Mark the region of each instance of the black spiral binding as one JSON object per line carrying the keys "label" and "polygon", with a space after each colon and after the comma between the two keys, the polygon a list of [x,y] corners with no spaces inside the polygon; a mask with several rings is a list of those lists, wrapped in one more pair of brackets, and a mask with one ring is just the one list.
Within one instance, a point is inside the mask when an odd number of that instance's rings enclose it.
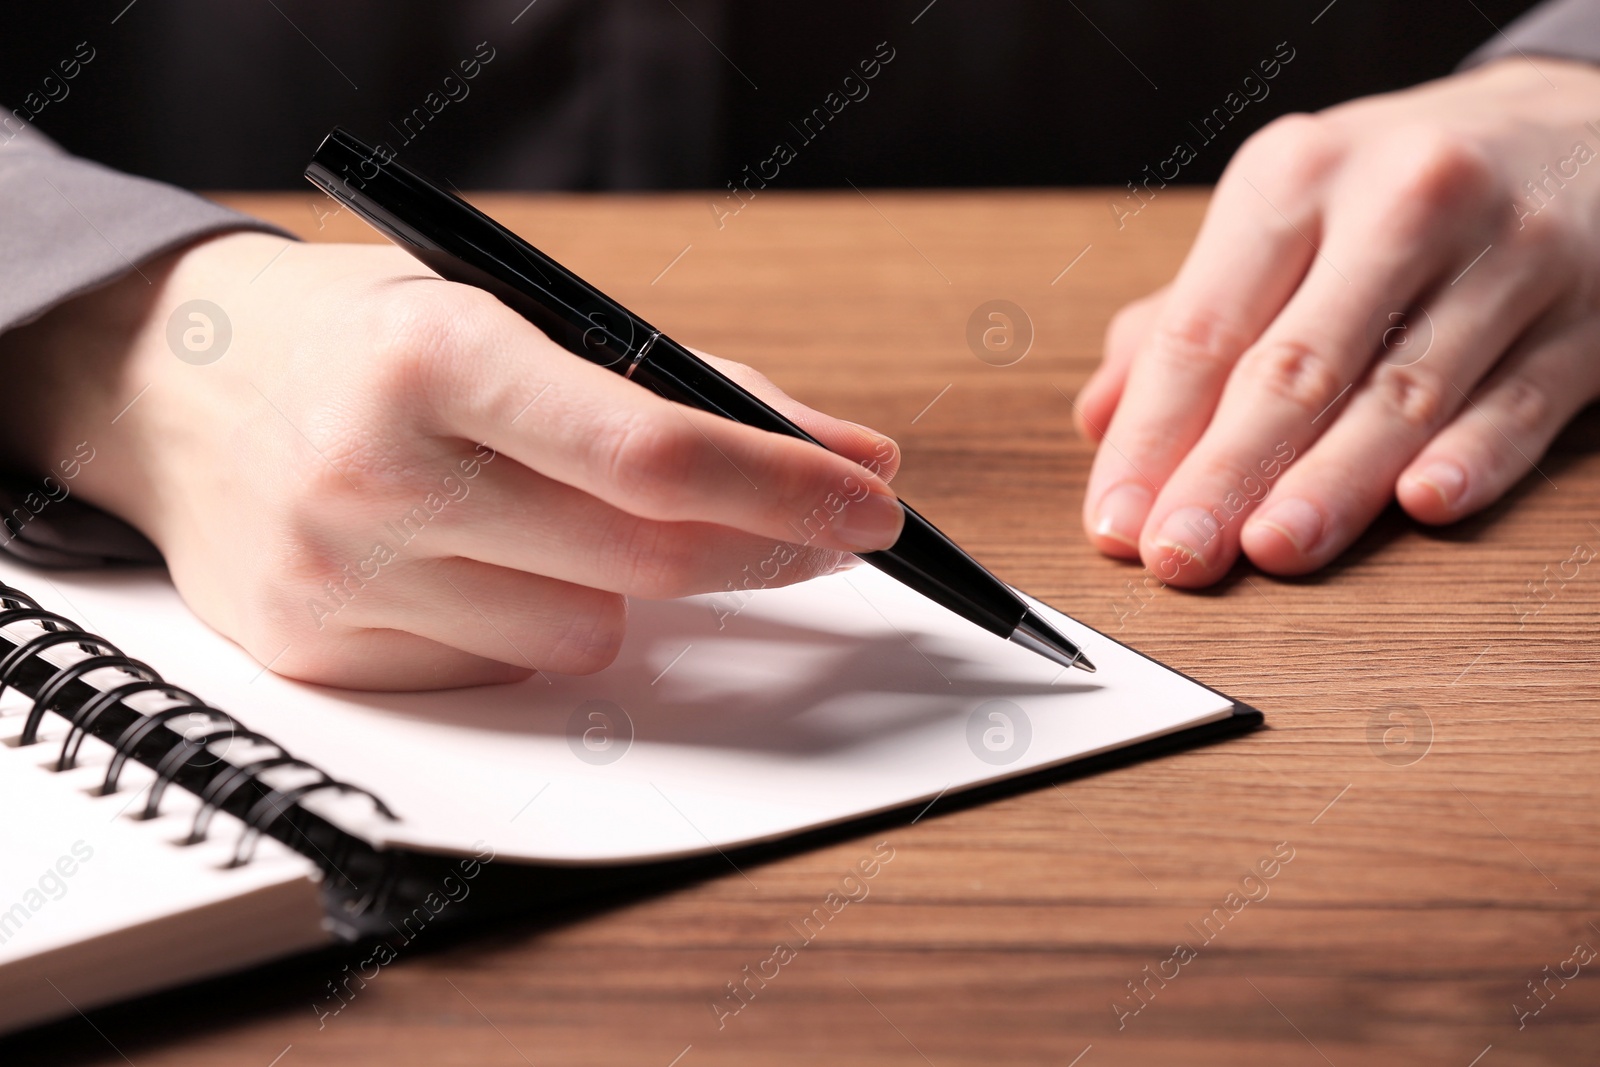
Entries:
{"label": "black spiral binding", "polygon": [[[329,789],[366,796],[382,818],[396,819],[382,800],[367,790],[333,778],[189,692],[166,682],[151,666],[127,656],[108,641],[43,608],[29,595],[0,581],[0,695],[9,687],[33,699],[18,745],[36,745],[44,715],[52,711],[70,722],[54,767],[60,772],[73,768],[84,738],[92,735],[112,745],[113,755],[97,793],[116,793],[121,772],[131,759],[155,770],[146,802],[133,818],[155,819],[168,786],[176,785],[198,796],[201,802],[188,836],[176,844],[187,845],[205,840],[215,812],[226,810],[244,823],[229,866],[248,864],[261,835],[272,837],[315,861],[322,868],[331,915],[349,923],[358,935],[361,915],[380,914],[398,876],[394,852],[381,852],[299,804],[306,795]],[[231,763],[215,750],[220,742],[243,741],[277,753],[245,763]],[[284,789],[260,778],[265,770],[292,766],[312,772],[314,780]],[[156,713],[140,712],[125,701],[140,692],[156,692],[178,702]],[[41,657],[45,649],[73,643],[87,656],[62,668]],[[113,667],[129,676],[128,680],[102,690],[84,681],[86,674]],[[27,620],[39,624],[44,632],[24,639],[2,629]],[[202,724],[181,733],[170,724],[180,717],[200,717]]]}

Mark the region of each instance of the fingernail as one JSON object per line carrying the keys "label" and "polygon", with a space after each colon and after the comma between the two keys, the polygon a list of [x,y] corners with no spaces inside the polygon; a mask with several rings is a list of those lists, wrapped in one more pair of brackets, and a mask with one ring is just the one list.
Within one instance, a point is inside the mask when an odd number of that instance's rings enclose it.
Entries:
{"label": "fingernail", "polygon": [[1177,556],[1180,567],[1195,561],[1203,569],[1208,569],[1207,554],[1219,531],[1218,522],[1207,510],[1194,507],[1185,507],[1172,512],[1163,522],[1155,539],[1156,547],[1167,549]]}
{"label": "fingernail", "polygon": [[1302,555],[1309,555],[1315,548],[1323,535],[1325,523],[1321,511],[1303,499],[1290,498],[1270,504],[1251,524],[1268,527],[1281,535]]}
{"label": "fingernail", "polygon": [[1453,509],[1461,498],[1466,486],[1466,476],[1464,470],[1454,462],[1441,460],[1432,462],[1414,480],[1434,490],[1446,506]]}
{"label": "fingernail", "polygon": [[902,505],[892,494],[872,492],[860,500],[848,502],[836,518],[833,529],[837,540],[854,551],[876,551],[890,547],[898,538],[903,527],[905,515]]}
{"label": "fingernail", "polygon": [[1112,488],[1101,499],[1096,513],[1095,536],[1118,541],[1137,552],[1139,545],[1139,535],[1152,502],[1152,494],[1144,487],[1136,483],[1123,483]]}

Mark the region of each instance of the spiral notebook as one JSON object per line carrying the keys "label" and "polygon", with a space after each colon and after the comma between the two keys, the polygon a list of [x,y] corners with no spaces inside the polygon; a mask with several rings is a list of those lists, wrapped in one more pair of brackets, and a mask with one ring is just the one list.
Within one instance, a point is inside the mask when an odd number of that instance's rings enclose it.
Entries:
{"label": "spiral notebook", "polygon": [[557,880],[566,868],[647,870],[699,854],[733,863],[741,849],[881,813],[916,813],[941,798],[1131,746],[1249,728],[1261,714],[1039,605],[1100,666],[1096,675],[1065,671],[954,616],[868,567],[746,596],[632,604],[629,636],[615,665],[589,678],[537,676],[516,685],[425,693],[365,693],[304,685],[274,675],[189,613],[162,570],[37,571],[0,559],[0,856],[0,1032],[334,942],[382,935],[441,898],[441,870],[461,884],[485,868],[527,864]]}

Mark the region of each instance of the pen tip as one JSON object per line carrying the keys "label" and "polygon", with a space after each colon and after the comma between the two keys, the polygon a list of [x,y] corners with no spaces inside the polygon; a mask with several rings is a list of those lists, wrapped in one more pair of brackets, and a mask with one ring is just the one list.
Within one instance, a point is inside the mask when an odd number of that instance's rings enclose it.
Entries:
{"label": "pen tip", "polygon": [[1093,664],[1076,645],[1053,627],[1043,618],[1030,609],[1024,615],[1010,638],[1014,642],[1066,668],[1078,668],[1093,674],[1096,669]]}

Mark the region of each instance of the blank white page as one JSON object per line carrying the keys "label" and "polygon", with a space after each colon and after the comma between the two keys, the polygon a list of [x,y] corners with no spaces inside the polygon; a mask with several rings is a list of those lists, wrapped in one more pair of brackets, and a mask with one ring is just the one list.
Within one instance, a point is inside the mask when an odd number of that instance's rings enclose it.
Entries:
{"label": "blank white page", "polygon": [[373,818],[363,803],[312,797],[307,804],[372,842],[464,853],[485,842],[502,857],[557,863],[617,863],[726,849],[917,802],[1225,718],[1234,707],[1227,699],[1051,610],[1044,611],[1097,663],[1098,674],[1065,670],[976,627],[866,566],[797,586],[757,591],[730,617],[727,597],[630,603],[630,632],[617,663],[592,677],[538,676],[514,685],[425,693],[364,693],[303,685],[273,675],[188,612],[162,571],[50,572],[49,578],[1,560],[0,576],[118,644],[121,648],[337,777],[373,790],[402,818],[393,824]]}

